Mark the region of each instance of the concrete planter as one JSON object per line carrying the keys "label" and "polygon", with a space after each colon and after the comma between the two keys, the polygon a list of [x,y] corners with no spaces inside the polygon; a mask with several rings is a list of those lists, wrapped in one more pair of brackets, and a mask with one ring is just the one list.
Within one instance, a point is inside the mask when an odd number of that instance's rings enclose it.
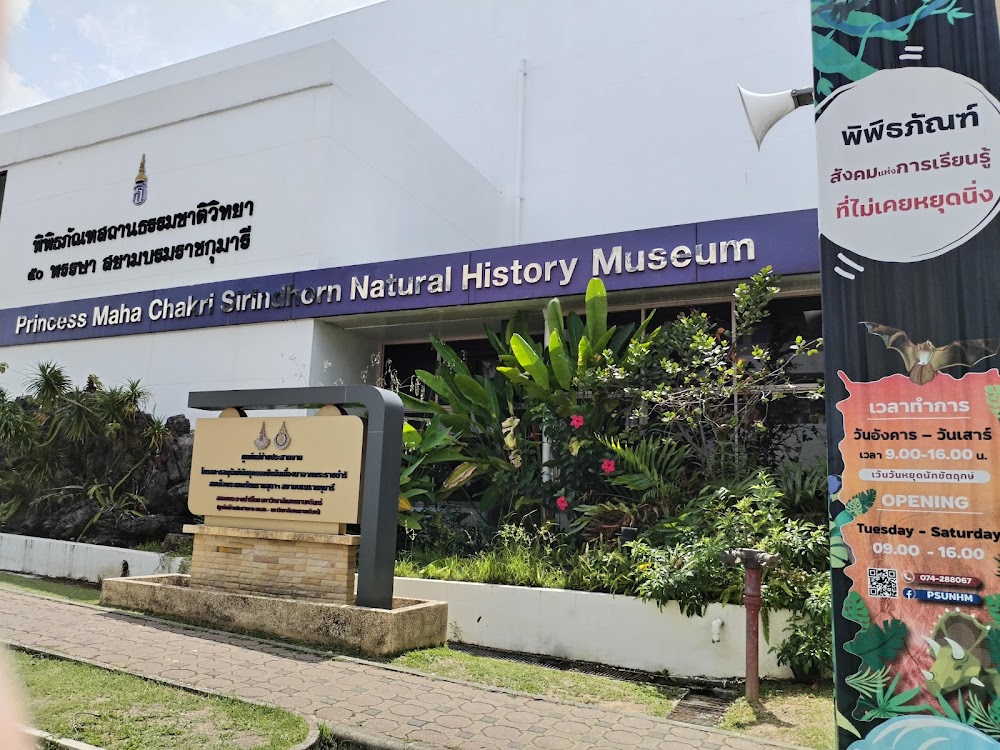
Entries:
{"label": "concrete planter", "polygon": [[[685,617],[673,601],[661,610],[655,604],[630,597],[574,591],[404,578],[395,578],[395,596],[448,602],[449,639],[504,650],[552,656],[655,672],[664,670],[676,675],[720,678],[743,677],[745,672],[745,610],[742,606],[710,604],[704,617]],[[792,672],[786,667],[779,667],[767,643],[761,643],[760,672],[762,677],[789,678]],[[772,612],[769,619],[771,644],[779,642],[791,615],[788,611]],[[722,620],[718,643],[712,641],[712,622]]]}
{"label": "concrete planter", "polygon": [[352,605],[190,588],[188,575],[161,575],[132,578],[106,578],[102,583],[101,605],[175,617],[197,624],[221,629],[256,633],[357,652],[376,657],[389,656],[414,649],[438,646],[445,642],[448,622],[446,603],[394,597],[392,610],[359,607]]}

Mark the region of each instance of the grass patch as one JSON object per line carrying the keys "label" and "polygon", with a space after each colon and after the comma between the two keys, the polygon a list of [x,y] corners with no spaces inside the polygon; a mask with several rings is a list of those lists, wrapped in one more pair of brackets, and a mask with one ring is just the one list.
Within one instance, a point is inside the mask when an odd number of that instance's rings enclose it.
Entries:
{"label": "grass patch", "polygon": [[98,604],[100,599],[100,588],[89,584],[30,577],[11,573],[0,572],[0,588],[14,588],[33,593],[43,594],[82,603],[93,604]]}
{"label": "grass patch", "polygon": [[805,686],[780,683],[772,683],[764,686],[759,706],[752,706],[742,698],[736,701],[730,708],[720,724],[721,728],[758,737],[821,750],[833,750],[835,746],[835,729],[832,685],[823,685],[815,689]]}
{"label": "grass patch", "polygon": [[676,705],[682,691],[674,688],[628,682],[610,678],[564,671],[536,665],[524,664],[468,654],[442,647],[409,652],[392,660],[391,664],[440,676],[543,696],[597,705],[614,710],[631,711],[656,716],[665,716]]}
{"label": "grass patch", "polygon": [[67,737],[113,750],[192,750],[221,750],[233,748],[244,750],[286,750],[305,739],[309,729],[303,719],[283,710],[261,707],[234,700],[198,695],[135,677],[82,664],[15,653],[14,662],[24,687],[33,725],[58,736]]}

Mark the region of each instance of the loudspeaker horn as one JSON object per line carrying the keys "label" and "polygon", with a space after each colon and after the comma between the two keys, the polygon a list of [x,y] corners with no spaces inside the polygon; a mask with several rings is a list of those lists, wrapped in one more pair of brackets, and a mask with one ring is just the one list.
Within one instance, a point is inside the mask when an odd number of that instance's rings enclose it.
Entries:
{"label": "loudspeaker horn", "polygon": [[764,137],[777,122],[797,108],[813,102],[812,89],[796,89],[775,93],[761,94],[748,91],[738,86],[740,96],[748,122],[752,131],[759,151]]}

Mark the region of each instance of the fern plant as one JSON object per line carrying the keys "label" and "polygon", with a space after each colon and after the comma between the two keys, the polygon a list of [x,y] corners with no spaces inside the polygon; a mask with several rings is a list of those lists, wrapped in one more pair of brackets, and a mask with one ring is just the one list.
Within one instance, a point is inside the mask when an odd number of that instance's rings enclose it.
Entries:
{"label": "fern plant", "polygon": [[668,514],[672,513],[683,492],[685,485],[685,462],[689,454],[689,448],[671,439],[648,435],[632,447],[622,444],[618,438],[598,438],[599,442],[612,451],[627,469],[620,474],[616,474],[611,481],[612,485],[625,488],[639,494],[638,501],[642,504],[655,504]]}

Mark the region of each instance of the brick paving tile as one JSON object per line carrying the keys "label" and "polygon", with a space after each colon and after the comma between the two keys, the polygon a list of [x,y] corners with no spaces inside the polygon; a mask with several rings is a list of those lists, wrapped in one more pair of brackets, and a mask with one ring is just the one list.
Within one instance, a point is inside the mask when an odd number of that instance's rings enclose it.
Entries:
{"label": "brick paving tile", "polygon": [[420,742],[434,746],[438,746],[445,747],[450,740],[450,736],[440,731],[431,729],[425,729],[423,728],[412,731],[406,736],[406,740],[416,742]]}
{"label": "brick paving tile", "polygon": [[6,591],[0,601],[0,639],[14,645],[40,649],[178,683],[284,707],[319,720],[447,750],[591,750],[632,747],[665,750],[751,750],[788,747],[670,721],[503,692],[402,672],[355,660],[337,659],[238,636],[202,630],[92,607]]}
{"label": "brick paving tile", "polygon": [[630,731],[615,730],[605,733],[605,741],[615,745],[627,747],[637,747],[643,738],[640,735]]}
{"label": "brick paving tile", "polygon": [[502,740],[519,740],[523,733],[519,730],[508,726],[492,726],[483,731],[485,735],[491,739]]}
{"label": "brick paving tile", "polygon": [[446,728],[458,730],[466,728],[472,724],[472,720],[467,717],[459,715],[445,714],[436,719],[435,723]]}

